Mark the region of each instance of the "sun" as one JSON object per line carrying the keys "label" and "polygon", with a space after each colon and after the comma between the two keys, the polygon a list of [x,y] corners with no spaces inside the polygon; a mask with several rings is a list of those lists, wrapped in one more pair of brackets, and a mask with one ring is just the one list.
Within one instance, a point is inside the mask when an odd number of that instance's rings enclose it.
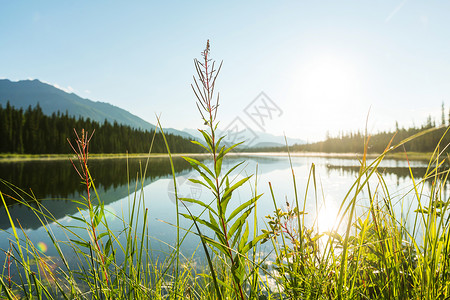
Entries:
{"label": "sun", "polygon": [[[288,99],[290,99],[289,105],[291,105],[289,113],[294,114],[299,122],[296,126],[301,130],[310,132],[316,135],[322,133],[323,136],[328,129],[334,134],[334,129],[337,127],[342,130],[354,126],[354,119],[359,115],[355,112],[366,111],[365,86],[366,88],[363,69],[364,66],[359,64],[357,58],[353,59],[347,55],[335,53],[318,54],[313,55],[307,59],[303,59],[295,64],[289,88]],[[313,135],[312,140],[316,140],[324,137],[317,138]]]}
{"label": "sun", "polygon": [[325,100],[339,99],[347,97],[351,95],[357,87],[358,78],[356,70],[352,63],[344,58],[338,57],[331,55],[323,55],[312,60],[301,70],[303,83],[302,85],[305,89],[306,93],[315,98],[321,98]]}

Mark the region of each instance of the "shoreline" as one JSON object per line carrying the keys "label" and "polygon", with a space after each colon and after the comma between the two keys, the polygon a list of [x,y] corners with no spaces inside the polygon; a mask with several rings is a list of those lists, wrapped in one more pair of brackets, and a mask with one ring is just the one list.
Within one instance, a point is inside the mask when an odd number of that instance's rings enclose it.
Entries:
{"label": "shoreline", "polygon": [[[76,155],[62,154],[0,154],[0,163],[5,162],[11,162],[34,161],[52,161],[63,160],[76,159]],[[142,153],[132,154],[89,154],[89,160],[111,159],[142,158],[157,158],[168,157],[168,154],[159,153],[155,154]],[[209,154],[197,153],[192,154],[190,153],[177,153],[173,154],[170,154],[174,157],[188,156],[197,157],[207,156]]]}
{"label": "shoreline", "polygon": [[[230,153],[231,155],[244,156],[269,156],[288,157],[289,154],[292,157],[319,157],[330,158],[353,159],[361,159],[364,154],[358,153],[337,153],[315,152],[255,152],[248,152],[246,153]],[[429,161],[432,157],[434,153],[428,153],[412,152],[408,153],[400,152],[395,153],[387,153],[384,159],[407,160],[405,159],[414,160]],[[371,153],[367,154],[367,158],[374,159],[382,155],[378,153]]]}
{"label": "shoreline", "polygon": [[[229,155],[232,156],[247,156],[252,157],[263,156],[286,157],[290,154],[291,157],[323,157],[349,159],[360,159],[363,155],[359,153],[335,153],[313,152],[241,152],[234,152]],[[50,161],[76,159],[76,155],[64,154],[0,154],[0,163],[7,162],[38,161]],[[121,154],[90,154],[89,158],[93,160],[104,159],[124,159],[129,158],[133,159],[138,158],[159,158],[168,157],[168,154],[162,153],[151,154],[145,153],[129,154],[123,153]],[[415,152],[407,153],[407,156],[403,153],[391,153],[386,155],[385,159],[406,160],[407,157],[410,160],[417,160],[428,161],[432,158],[432,153],[421,153]],[[173,153],[171,157],[180,157],[184,156],[197,157],[204,157],[210,155],[206,153]],[[376,158],[381,154],[368,154],[367,158]]]}

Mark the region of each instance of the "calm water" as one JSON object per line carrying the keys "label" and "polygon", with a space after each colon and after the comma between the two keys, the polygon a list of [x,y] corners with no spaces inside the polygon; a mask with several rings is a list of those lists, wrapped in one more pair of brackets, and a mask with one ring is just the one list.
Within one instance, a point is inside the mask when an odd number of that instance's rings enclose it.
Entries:
{"label": "calm water", "polygon": [[[118,232],[123,228],[121,218],[127,219],[131,202],[143,199],[143,204],[149,211],[149,232],[152,237],[151,241],[155,252],[168,250],[164,243],[175,245],[176,229],[172,224],[176,224],[176,208],[174,200],[172,177],[168,160],[164,158],[152,158],[149,162],[143,185],[143,198],[140,193],[135,194],[136,178],[145,167],[146,159],[133,159],[128,162],[124,159],[92,160],[90,164],[93,177],[100,197],[105,203],[111,228]],[[40,161],[30,162],[0,163],[0,178],[17,186],[12,188],[3,182],[0,186],[2,193],[14,197],[30,198],[27,194],[32,192],[43,206],[63,225],[78,225],[66,215],[80,216],[79,205],[70,200],[81,200],[85,189],[69,161]],[[299,198],[302,203],[305,196],[306,186],[312,163],[316,165],[317,199],[319,210],[316,210],[316,198],[311,186],[306,199],[307,220],[311,223],[317,217],[320,230],[327,230],[332,224],[339,206],[357,177],[359,161],[352,159],[309,157],[292,157],[292,163],[296,178]],[[294,202],[294,193],[291,170],[287,157],[275,156],[233,156],[224,162],[224,170],[241,161],[246,160],[241,169],[234,173],[237,180],[248,174],[256,174],[248,184],[234,194],[233,205],[236,206],[250,199],[255,188],[255,180],[257,180],[257,193],[264,193],[257,206],[259,229],[265,226],[265,216],[273,212],[273,205],[268,186],[270,181],[274,190],[276,200],[278,207],[286,207],[286,202]],[[416,204],[412,193],[402,196],[411,189],[411,180],[406,162],[385,159],[379,170],[384,172],[384,177],[394,204],[403,202],[404,208],[403,214],[407,214],[407,208],[411,207],[407,222],[412,223]],[[57,256],[46,231],[30,209],[22,205],[18,205],[10,198],[6,197],[14,220],[18,219],[26,235],[48,256]],[[177,182],[180,196],[195,198],[205,202],[210,202],[212,198],[206,189],[188,182],[189,178],[199,178],[189,165],[180,158],[176,158],[175,162]],[[11,229],[3,206],[0,213],[0,249],[8,249]],[[198,246],[198,238],[189,234],[182,248],[184,255],[191,255]],[[425,173],[427,163],[413,162],[415,176],[420,177]],[[55,223],[47,227],[60,240],[68,239]],[[367,203],[368,194],[364,191],[360,196],[358,211],[363,212]],[[182,219],[181,227],[187,228],[191,225],[190,221]],[[195,214],[199,214],[201,210],[193,205],[188,207]],[[395,208],[399,216],[402,208],[398,204]],[[377,182],[374,177],[371,188],[375,189]],[[211,165],[210,161],[204,159],[204,164]],[[82,230],[73,229],[78,233],[83,234]],[[17,193],[17,187],[24,190]]]}

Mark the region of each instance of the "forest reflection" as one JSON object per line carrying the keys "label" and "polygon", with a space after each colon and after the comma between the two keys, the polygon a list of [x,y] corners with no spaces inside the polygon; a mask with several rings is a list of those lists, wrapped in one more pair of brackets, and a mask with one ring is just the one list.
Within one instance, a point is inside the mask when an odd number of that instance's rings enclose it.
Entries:
{"label": "forest reflection", "polygon": [[[395,176],[397,181],[397,185],[399,185],[401,180],[408,179],[406,178],[411,178],[411,170],[407,167],[378,167],[377,172],[383,176],[391,175]],[[327,175],[330,176],[332,172],[338,172],[339,175],[346,176],[351,176],[355,177],[359,174],[360,168],[359,166],[353,166],[331,165],[326,165]],[[415,179],[422,179],[426,175],[427,171],[427,167],[415,167],[411,169],[413,175]]]}
{"label": "forest reflection", "polygon": [[[37,228],[42,225],[27,206],[19,203],[14,199],[21,199],[36,208],[39,204],[32,199],[35,198],[40,203],[57,219],[77,212],[80,205],[71,200],[80,200],[85,193],[85,186],[82,185],[81,180],[68,159],[59,161],[35,161],[0,163],[0,189],[10,210],[13,220],[19,219],[23,228]],[[99,196],[106,205],[128,196],[129,187],[131,192],[135,190],[136,178],[142,179],[142,175],[145,174],[144,186],[154,181],[171,175],[171,166],[167,157],[154,157],[149,159],[147,169],[145,173],[147,159],[139,159],[135,158],[129,159],[95,159],[90,161],[90,171],[93,177]],[[191,169],[190,165],[180,157],[174,157],[174,166],[177,174],[183,174]],[[0,208],[0,229],[8,229],[10,225],[5,210]]]}
{"label": "forest reflection", "polygon": [[[85,192],[85,188],[69,160],[62,161],[40,161],[28,162],[0,163],[0,189],[9,207],[13,220],[20,220],[21,226],[25,229],[36,229],[42,225],[30,208],[22,204],[17,204],[16,199],[20,198],[37,208],[39,202],[57,219],[77,213],[80,205],[71,200],[81,201]],[[318,172],[330,179],[325,190],[330,190],[338,176],[344,183],[332,193],[346,193],[345,189],[358,175],[359,171],[358,160],[351,159],[294,157],[291,162],[285,157],[263,156],[232,156],[223,163],[223,168],[227,169],[240,162],[245,161],[243,168],[247,170],[241,172],[259,172],[260,192],[267,186],[267,182],[272,181],[279,191],[279,199],[283,199],[291,188],[291,163],[295,171],[299,191],[305,191],[310,167],[313,162],[319,167]],[[134,158],[129,160],[123,159],[99,159],[90,161],[90,169],[100,198],[106,205],[111,204],[128,196],[129,192],[134,192],[136,184],[136,178],[140,178],[144,172],[147,160]],[[170,162],[167,158],[153,157],[149,160],[143,183],[144,187],[165,178],[172,178]],[[406,162],[386,161],[385,165],[379,167],[377,171],[394,183],[402,184],[410,178],[410,171]],[[180,157],[174,157],[174,165],[177,178],[181,178],[192,171],[191,166]],[[425,175],[427,169],[425,163],[411,162],[414,178],[419,179]],[[0,229],[9,229],[10,225],[5,209],[0,206]],[[157,201],[164,201],[165,197],[169,200],[167,186],[163,186],[164,191],[159,187]],[[270,202],[260,204],[270,213],[272,209]],[[199,157],[205,164],[211,164],[205,157]],[[32,201],[31,193],[36,197],[38,203]],[[158,207],[165,207],[162,203],[158,203]],[[426,183],[431,185],[431,180]]]}

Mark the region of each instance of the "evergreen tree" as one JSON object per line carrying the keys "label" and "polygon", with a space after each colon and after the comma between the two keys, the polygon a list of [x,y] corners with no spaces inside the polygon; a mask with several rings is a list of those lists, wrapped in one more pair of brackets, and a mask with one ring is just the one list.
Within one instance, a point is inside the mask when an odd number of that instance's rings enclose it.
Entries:
{"label": "evergreen tree", "polygon": [[[73,129],[83,128],[90,132],[96,131],[95,139],[90,149],[91,153],[144,153],[148,152],[153,136],[155,132],[141,130],[117,123],[111,124],[106,120],[101,124],[90,119],[70,117],[67,111],[63,114],[58,112],[48,116],[44,115],[39,104],[34,108],[30,106],[25,111],[12,107],[8,101],[5,109],[0,105],[0,146],[0,153],[54,154],[61,153],[67,153],[69,150],[66,139],[73,137]],[[171,134],[165,134],[172,152],[182,152],[189,153],[202,152],[202,148],[192,143],[187,139]],[[152,151],[154,153],[165,153],[166,149],[161,133],[157,133]]]}
{"label": "evergreen tree", "polygon": [[442,124],[444,127],[445,123],[445,110],[444,103],[443,101],[441,107],[441,112]]}

